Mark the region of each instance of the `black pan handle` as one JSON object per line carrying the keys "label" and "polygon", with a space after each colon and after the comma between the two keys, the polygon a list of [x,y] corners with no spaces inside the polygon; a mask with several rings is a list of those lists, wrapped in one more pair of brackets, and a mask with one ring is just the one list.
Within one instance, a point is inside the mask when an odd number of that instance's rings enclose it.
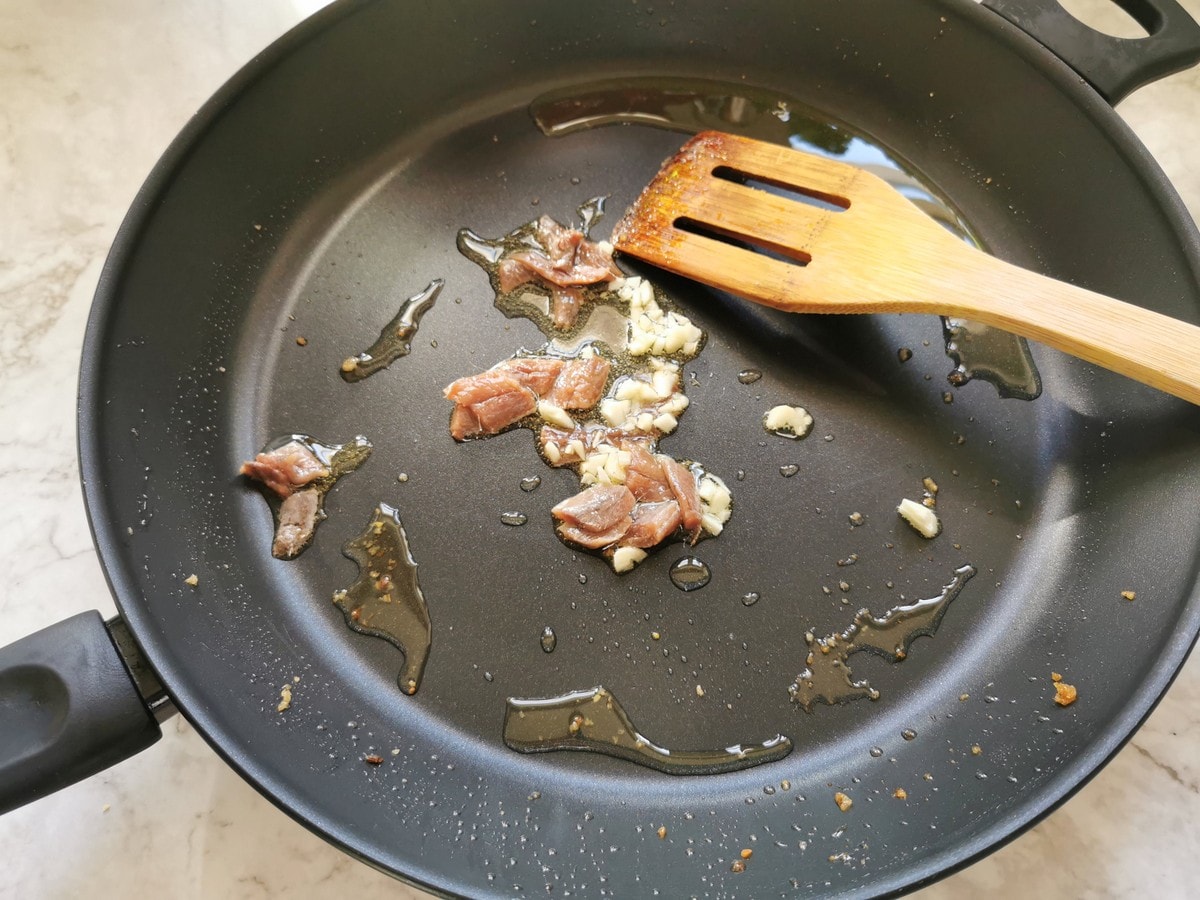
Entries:
{"label": "black pan handle", "polygon": [[[135,647],[119,619],[107,625],[98,612],[91,611],[68,618],[0,649],[0,814],[83,779],[128,757],[155,742],[162,735],[155,714],[144,698],[149,671],[136,658],[129,668],[118,644]],[[169,715],[170,703],[156,698],[159,716]]]}
{"label": "black pan handle", "polygon": [[1119,38],[1096,31],[1074,17],[1055,0],[983,0],[983,4],[1009,20],[1050,50],[1088,81],[1110,105],[1114,105],[1138,87],[1200,62],[1200,26],[1176,0],[1110,0],[1128,13],[1147,31],[1148,36],[1140,38]]}

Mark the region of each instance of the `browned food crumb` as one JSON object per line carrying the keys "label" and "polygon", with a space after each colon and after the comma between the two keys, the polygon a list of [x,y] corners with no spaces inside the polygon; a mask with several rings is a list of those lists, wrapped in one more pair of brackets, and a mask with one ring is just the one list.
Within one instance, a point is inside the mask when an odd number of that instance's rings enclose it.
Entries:
{"label": "browned food crumb", "polygon": [[291,686],[286,684],[281,688],[280,695],[281,699],[277,706],[277,712],[283,712],[290,708],[292,701],[292,691]]}
{"label": "browned food crumb", "polygon": [[853,800],[848,796],[841,792],[836,792],[834,796],[834,801],[842,812],[847,812],[853,806]]}
{"label": "browned food crumb", "polygon": [[735,860],[730,867],[731,872],[736,873],[741,873],[745,871],[746,865],[742,860]]}
{"label": "browned food crumb", "polygon": [[753,850],[749,848],[745,848],[741,850],[740,855],[743,860],[748,860],[753,855]]}
{"label": "browned food crumb", "polygon": [[962,693],[959,697],[959,702],[964,702],[969,699],[970,696],[969,693]]}
{"label": "browned food crumb", "polygon": [[358,366],[358,360],[352,356],[343,360],[341,367],[341,371],[346,372],[353,372]]}
{"label": "browned food crumb", "polygon": [[1121,592],[1121,597],[1128,601],[1134,601],[1136,598],[1136,592],[1132,590],[1125,590]]}
{"label": "browned food crumb", "polygon": [[666,826],[660,826],[657,830],[657,836],[661,839],[665,839],[668,832]]}
{"label": "browned food crumb", "polygon": [[364,762],[374,766],[380,765],[384,761],[383,757],[377,754],[369,754],[364,757]]}
{"label": "browned food crumb", "polygon": [[1050,677],[1053,682],[1057,683],[1062,681],[1062,676],[1060,673],[1052,671]]}
{"label": "browned food crumb", "polygon": [[198,586],[199,580],[198,576],[196,574],[192,574],[185,579],[184,580],[185,584],[194,587]]}
{"label": "browned food crumb", "polygon": [[973,745],[971,748],[971,754],[977,756],[982,754],[982,748],[978,745]]}
{"label": "browned food crumb", "polygon": [[855,511],[849,515],[849,521],[854,526],[859,526],[863,524],[865,520],[863,515],[859,512]]}
{"label": "browned food crumb", "polygon": [[900,800],[906,800],[908,795],[904,788],[896,788],[893,794],[893,798]]}
{"label": "browned food crumb", "polygon": [[1074,686],[1058,680],[1054,685],[1056,694],[1054,700],[1057,705],[1064,707],[1068,706],[1076,701],[1077,697],[1077,690]]}
{"label": "browned food crumb", "polygon": [[923,480],[923,487],[931,494],[937,494],[939,490],[939,487],[932,477],[926,476]]}
{"label": "browned food crumb", "polygon": [[661,634],[657,631],[653,631],[651,634],[651,638],[656,641],[661,639]]}
{"label": "browned food crumb", "polygon": [[306,338],[302,336],[296,338],[296,344],[302,347],[307,345],[308,342]]}

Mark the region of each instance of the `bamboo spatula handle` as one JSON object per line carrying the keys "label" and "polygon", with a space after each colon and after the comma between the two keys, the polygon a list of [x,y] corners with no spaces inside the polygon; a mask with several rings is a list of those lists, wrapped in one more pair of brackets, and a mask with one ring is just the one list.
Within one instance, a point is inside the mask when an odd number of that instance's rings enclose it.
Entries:
{"label": "bamboo spatula handle", "polygon": [[1200,327],[1113,298],[1043,276],[989,257],[996,265],[975,270],[983,279],[969,289],[988,292],[976,296],[992,298],[978,306],[978,311],[964,314],[1055,348],[1124,375],[1200,406]]}

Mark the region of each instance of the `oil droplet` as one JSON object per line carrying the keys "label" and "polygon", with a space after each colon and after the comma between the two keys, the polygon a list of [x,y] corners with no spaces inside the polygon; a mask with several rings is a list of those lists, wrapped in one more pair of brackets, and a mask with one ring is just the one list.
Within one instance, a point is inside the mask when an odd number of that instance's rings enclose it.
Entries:
{"label": "oil droplet", "polygon": [[681,590],[688,592],[702,588],[711,581],[711,571],[705,563],[696,557],[688,556],[677,560],[672,566],[669,573],[672,583]]}
{"label": "oil droplet", "polygon": [[762,376],[762,371],[755,369],[746,369],[741,371],[737,375],[737,380],[743,384],[751,384],[760,380]]}
{"label": "oil droplet", "polygon": [[915,730],[906,728],[907,729],[902,730],[901,735],[902,738],[907,741],[912,741],[917,737],[917,733]]}
{"label": "oil droplet", "polygon": [[799,472],[799,466],[795,464],[788,464],[780,466],[779,470],[782,477],[789,478],[795,475]]}
{"label": "oil droplet", "polygon": [[537,489],[541,483],[541,478],[538,476],[529,476],[521,479],[520,484],[521,491],[531,492]]}
{"label": "oil droplet", "polygon": [[636,728],[615,696],[600,685],[589,690],[573,691],[557,697],[542,699],[508,698],[504,725],[504,742],[511,749],[524,753],[564,750],[586,750],[620,758],[671,774],[712,774],[739,770],[784,758],[791,752],[792,742],[780,733],[760,743],[739,744],[712,750],[673,750],[654,744]]}
{"label": "oil droplet", "polygon": [[520,526],[526,524],[528,518],[524,513],[517,511],[507,511],[500,514],[500,519],[503,524],[510,526]]}
{"label": "oil droplet", "polygon": [[543,650],[547,654],[551,653],[555,650],[557,643],[557,637],[552,627],[546,626],[543,630],[540,639],[540,643]]}
{"label": "oil droplet", "polygon": [[876,758],[882,757],[883,753],[882,748],[878,747],[872,747],[869,752],[871,757]]}
{"label": "oil droplet", "polygon": [[752,606],[760,600],[760,593],[752,591],[744,594],[741,601],[744,606]]}

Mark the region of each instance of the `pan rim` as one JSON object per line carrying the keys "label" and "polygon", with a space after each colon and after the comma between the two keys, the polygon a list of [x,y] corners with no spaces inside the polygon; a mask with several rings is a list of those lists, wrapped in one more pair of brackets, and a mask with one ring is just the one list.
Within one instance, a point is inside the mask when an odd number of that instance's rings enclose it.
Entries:
{"label": "pan rim", "polygon": [[[106,580],[119,611],[183,715],[230,766],[278,808],[344,852],[407,883],[442,896],[455,896],[451,888],[437,885],[427,869],[400,872],[370,858],[352,843],[344,824],[329,821],[319,807],[307,805],[258,758],[238,752],[235,737],[210,711],[204,692],[178,667],[175,652],[154,636],[154,619],[119,551],[117,529],[103,490],[106,455],[96,422],[103,407],[99,375],[108,351],[103,340],[118,304],[122,275],[160,198],[169,189],[188,156],[229,106],[293,51],[346,18],[373,4],[373,0],[340,0],[288,31],[243,67],[205,103],[168,147],[138,192],[115,237],[98,282],[82,346],[77,411],[78,458],[88,522]],[[1034,796],[1022,801],[971,839],[876,883],[874,890],[893,897],[953,874],[1018,837],[1072,797],[1123,748],[1165,695],[1200,636],[1200,594],[1193,562],[1192,591],[1165,649],[1138,687],[1124,713],[1099,737],[1089,751],[1076,758]],[[1200,236],[1182,202],[1151,155],[1109,105],[1056,56],[998,14],[959,0],[928,0],[934,5],[992,33],[1006,48],[1023,59],[1094,123],[1138,178],[1149,197],[1180,239],[1192,282],[1200,284]]]}

